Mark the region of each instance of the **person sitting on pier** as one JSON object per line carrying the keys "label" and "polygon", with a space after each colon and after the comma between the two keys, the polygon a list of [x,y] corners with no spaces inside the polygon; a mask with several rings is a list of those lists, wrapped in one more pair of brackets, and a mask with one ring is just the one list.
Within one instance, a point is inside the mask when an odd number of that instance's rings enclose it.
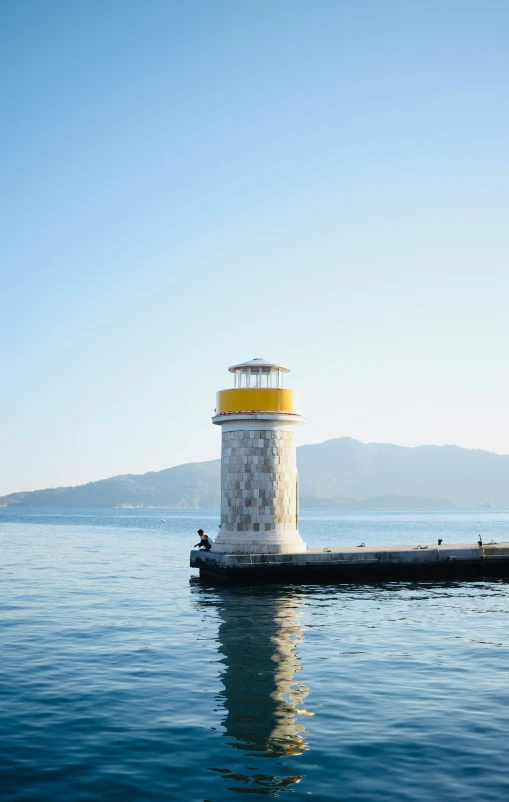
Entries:
{"label": "person sitting on pier", "polygon": [[197,533],[200,535],[200,542],[194,546],[194,548],[198,547],[203,548],[207,551],[211,550],[212,546],[211,542],[207,535],[206,535],[202,529],[199,529]]}

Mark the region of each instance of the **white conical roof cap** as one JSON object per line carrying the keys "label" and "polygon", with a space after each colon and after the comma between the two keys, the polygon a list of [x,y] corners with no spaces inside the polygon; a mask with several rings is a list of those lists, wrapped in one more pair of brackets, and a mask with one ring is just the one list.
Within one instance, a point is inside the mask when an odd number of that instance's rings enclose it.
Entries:
{"label": "white conical roof cap", "polygon": [[229,367],[229,372],[234,372],[239,369],[250,368],[263,367],[280,369],[286,373],[290,371],[290,369],[280,364],[266,360],[262,358],[253,358],[255,359]]}

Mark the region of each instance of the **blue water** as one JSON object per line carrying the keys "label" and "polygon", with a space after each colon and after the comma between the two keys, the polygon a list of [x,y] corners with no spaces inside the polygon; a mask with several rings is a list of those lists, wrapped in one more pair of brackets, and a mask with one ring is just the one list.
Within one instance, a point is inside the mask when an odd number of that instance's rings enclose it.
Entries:
{"label": "blue water", "polygon": [[[187,564],[199,525],[213,534],[218,515],[196,511],[57,511],[0,509],[0,799],[10,801],[138,800],[220,802],[252,799],[254,795],[354,802],[481,802],[509,797],[507,738],[509,731],[509,584],[500,581],[471,583],[301,586],[286,585],[257,588],[219,588],[200,583]],[[402,542],[428,544],[443,541],[509,540],[509,512],[477,511],[437,513],[310,513],[302,515],[301,532],[310,545]]]}

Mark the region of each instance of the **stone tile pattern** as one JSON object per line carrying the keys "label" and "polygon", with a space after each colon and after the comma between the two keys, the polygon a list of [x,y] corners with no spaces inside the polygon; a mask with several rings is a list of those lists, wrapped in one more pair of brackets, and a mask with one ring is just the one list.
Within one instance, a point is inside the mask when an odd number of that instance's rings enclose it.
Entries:
{"label": "stone tile pattern", "polygon": [[295,436],[292,430],[268,430],[222,431],[221,491],[221,531],[254,533],[274,532],[282,533],[296,530],[297,491],[296,484],[297,477],[296,464]]}

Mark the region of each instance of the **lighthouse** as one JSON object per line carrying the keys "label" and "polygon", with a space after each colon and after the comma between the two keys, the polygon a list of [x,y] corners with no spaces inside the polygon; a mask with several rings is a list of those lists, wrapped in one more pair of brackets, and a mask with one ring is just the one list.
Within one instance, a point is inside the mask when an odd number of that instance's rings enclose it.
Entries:
{"label": "lighthouse", "polygon": [[303,552],[307,548],[298,531],[298,479],[296,463],[295,427],[304,423],[299,394],[284,387],[284,380],[290,369],[279,364],[258,358],[228,368],[233,375],[233,388],[218,391],[213,423],[221,427],[222,440],[221,461],[221,526],[212,551],[233,554],[286,554]]}

